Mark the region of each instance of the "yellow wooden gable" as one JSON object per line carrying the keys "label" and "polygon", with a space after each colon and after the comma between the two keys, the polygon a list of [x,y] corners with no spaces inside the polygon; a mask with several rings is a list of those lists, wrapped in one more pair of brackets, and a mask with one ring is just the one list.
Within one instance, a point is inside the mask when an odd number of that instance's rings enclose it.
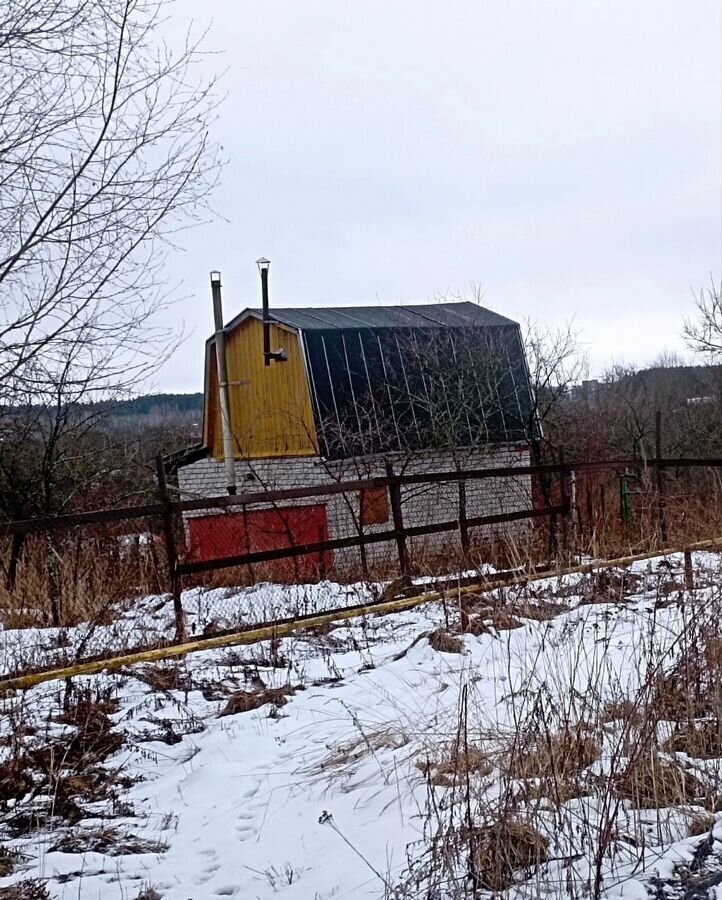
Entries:
{"label": "yellow wooden gable", "polygon": [[[258,317],[248,316],[226,332],[226,355],[229,384],[230,419],[236,448],[235,457],[240,459],[316,455],[318,451],[310,388],[299,335],[295,330],[271,324],[271,345],[273,349],[284,348],[289,356],[286,361],[274,361],[268,366],[264,365],[263,348],[263,325]],[[223,445],[218,393],[218,378],[214,343],[210,344],[206,362],[204,425],[204,441],[216,459],[223,459]]]}

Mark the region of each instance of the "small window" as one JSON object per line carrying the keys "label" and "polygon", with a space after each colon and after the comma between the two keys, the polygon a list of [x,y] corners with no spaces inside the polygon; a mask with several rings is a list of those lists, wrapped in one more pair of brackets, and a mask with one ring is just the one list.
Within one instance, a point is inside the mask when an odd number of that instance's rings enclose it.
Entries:
{"label": "small window", "polygon": [[360,495],[361,515],[361,525],[372,525],[386,523],[389,519],[389,506],[388,493],[386,488],[362,490]]}

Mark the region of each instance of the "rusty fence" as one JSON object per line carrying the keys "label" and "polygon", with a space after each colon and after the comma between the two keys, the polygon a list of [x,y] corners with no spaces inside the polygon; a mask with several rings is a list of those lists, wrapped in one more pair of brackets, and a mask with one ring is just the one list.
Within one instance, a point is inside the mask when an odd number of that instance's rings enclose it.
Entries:
{"label": "rusty fence", "polygon": [[[445,577],[472,579],[580,558],[665,546],[670,541],[693,541],[719,534],[722,503],[719,481],[722,459],[624,459],[569,462],[562,458],[549,464],[419,473],[395,472],[389,465],[385,475],[274,491],[260,490],[229,496],[180,498],[158,465],[158,499],[146,505],[0,523],[0,558],[4,583],[0,593],[0,631],[5,674],[73,662],[260,625],[383,599],[390,591],[421,592]],[[483,498],[494,494],[492,506]]]}

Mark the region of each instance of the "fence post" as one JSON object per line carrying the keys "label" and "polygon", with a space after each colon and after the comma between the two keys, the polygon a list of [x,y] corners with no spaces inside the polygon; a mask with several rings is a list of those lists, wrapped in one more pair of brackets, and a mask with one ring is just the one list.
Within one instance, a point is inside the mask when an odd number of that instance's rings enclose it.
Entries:
{"label": "fence post", "polygon": [[570,500],[569,496],[567,472],[565,464],[565,457],[564,448],[560,448],[559,453],[560,500],[563,508],[562,515],[562,554],[565,560],[568,556],[569,536]]}
{"label": "fence post", "polygon": [[694,590],[694,576],[691,551],[686,549],[684,552],[684,568],[685,584],[686,590],[690,592]]}
{"label": "fence post", "polygon": [[162,519],[166,550],[170,587],[174,605],[176,636],[177,642],[182,642],[186,636],[184,616],[181,597],[181,584],[178,572],[178,563],[177,550],[173,525],[173,506],[168,492],[165,466],[162,457],[159,453],[156,459],[156,468],[159,499],[163,507]]}
{"label": "fence post", "polygon": [[463,557],[468,560],[470,546],[469,533],[467,522],[467,506],[466,483],[463,479],[458,482],[458,491],[459,495],[458,502],[458,512],[460,539]]}
{"label": "fence post", "polygon": [[581,520],[581,516],[577,498],[577,485],[576,472],[572,468],[569,475],[569,513],[571,521],[571,541],[572,553],[575,554],[578,547],[583,528]]}
{"label": "fence post", "polygon": [[662,470],[660,463],[662,456],[661,411],[657,410],[655,416],[655,453],[656,459],[655,472],[655,476],[657,499],[657,512],[662,542],[665,546],[668,538],[667,531],[666,514],[664,498],[664,484]]}
{"label": "fence post", "polygon": [[396,480],[392,463],[386,462],[386,476],[390,479],[388,487],[393,521],[399,560],[401,577],[406,581],[410,578],[410,564],[402,513],[401,492],[400,483]]}
{"label": "fence post", "polygon": [[590,484],[591,480],[589,474],[584,476],[584,481],[586,504],[586,517],[587,521],[586,526],[586,535],[592,540],[596,526],[593,501],[593,489]]}

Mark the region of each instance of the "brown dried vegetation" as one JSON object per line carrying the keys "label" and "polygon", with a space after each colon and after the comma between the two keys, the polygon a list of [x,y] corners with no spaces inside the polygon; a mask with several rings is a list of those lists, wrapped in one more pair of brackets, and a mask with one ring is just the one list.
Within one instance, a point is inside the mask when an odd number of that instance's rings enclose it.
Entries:
{"label": "brown dried vegetation", "polygon": [[108,692],[101,694],[83,691],[71,693],[56,721],[69,727],[67,733],[60,736],[33,736],[15,743],[6,759],[0,765],[0,803],[7,808],[9,801],[17,801],[6,823],[12,834],[25,835],[45,826],[49,821],[61,819],[70,823],[76,823],[85,816],[79,803],[115,799],[115,789],[121,785],[127,785],[129,780],[104,767],[105,760],[119,750],[124,740],[122,733],[116,731],[108,714],[117,710],[117,702]]}
{"label": "brown dried vegetation", "polygon": [[711,720],[686,723],[677,726],[672,734],[663,745],[664,750],[671,753],[680,752],[697,759],[716,759],[722,757],[722,739],[719,722]]}
{"label": "brown dried vegetation", "polygon": [[257,709],[267,704],[271,704],[275,708],[283,706],[288,702],[287,698],[295,693],[298,688],[289,685],[278,688],[264,688],[254,691],[239,690],[229,697],[225,707],[218,715],[222,717],[246,712]]}
{"label": "brown dried vegetation", "polygon": [[461,783],[465,780],[467,775],[482,777],[489,775],[495,769],[489,754],[473,746],[452,748],[448,755],[437,761],[427,760],[417,763],[417,767],[422,770],[430,784],[440,787],[452,787]]}
{"label": "brown dried vegetation", "polygon": [[15,868],[18,858],[18,854],[14,851],[4,846],[0,845],[0,877],[6,877],[12,874]]}
{"label": "brown dried vegetation", "polygon": [[592,574],[580,584],[582,600],[587,604],[612,603],[623,602],[630,596],[638,592],[641,588],[643,578],[639,575],[631,572],[608,570],[605,570]]}
{"label": "brown dried vegetation", "polygon": [[43,881],[33,879],[31,880],[24,880],[15,884],[6,887],[0,888],[0,900],[52,900],[51,896]]}
{"label": "brown dried vegetation", "polygon": [[133,855],[150,853],[155,854],[163,852],[168,847],[161,842],[148,840],[131,834],[124,833],[119,829],[111,827],[101,828],[79,829],[65,834],[50,850],[68,853],[78,853],[95,852],[111,856]]}
{"label": "brown dried vegetation", "polygon": [[473,838],[475,849],[473,856],[474,873],[480,888],[493,891],[504,891],[515,883],[514,873],[518,870],[538,865],[546,860],[549,841],[527,823],[509,818],[504,818],[497,823],[476,829]]}
{"label": "brown dried vegetation", "polygon": [[135,676],[150,686],[153,691],[165,693],[172,691],[187,691],[191,689],[191,683],[187,672],[179,665],[166,664],[162,665],[147,666],[142,668],[136,667],[133,672]]}
{"label": "brown dried vegetation", "polygon": [[546,779],[564,780],[576,776],[595,762],[600,757],[601,745],[597,736],[587,726],[579,725],[551,734],[531,735],[509,751],[507,757],[507,765],[510,776],[519,780]]}
{"label": "brown dried vegetation", "polygon": [[428,641],[432,648],[438,652],[451,653],[459,654],[463,652],[464,645],[462,639],[443,628],[437,628],[428,635]]}
{"label": "brown dried vegetation", "polygon": [[674,762],[662,759],[656,752],[652,751],[632,760],[616,779],[615,784],[616,790],[622,797],[631,801],[636,808],[658,808],[693,805],[709,805],[712,801],[711,793],[694,774]]}
{"label": "brown dried vegetation", "polygon": [[401,731],[377,730],[365,733],[348,742],[341,744],[314,766],[312,771],[319,773],[342,769],[351,768],[368,756],[385,749],[400,749],[409,743],[409,737]]}

